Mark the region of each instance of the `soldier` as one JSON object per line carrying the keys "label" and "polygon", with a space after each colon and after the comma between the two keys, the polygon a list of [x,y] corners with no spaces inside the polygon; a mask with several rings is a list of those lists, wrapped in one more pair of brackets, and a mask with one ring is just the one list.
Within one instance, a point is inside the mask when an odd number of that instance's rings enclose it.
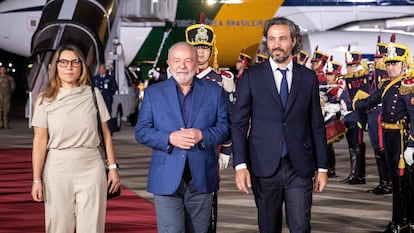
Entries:
{"label": "soldier", "polygon": [[236,77],[238,80],[241,79],[242,75],[243,75],[243,71],[248,68],[252,59],[252,57],[247,54],[243,52],[240,52],[238,59],[236,61],[236,67],[237,73]]}
{"label": "soldier", "polygon": [[[320,90],[322,93],[326,93],[328,89],[324,87],[327,83],[326,76],[324,70],[325,65],[328,59],[328,55],[322,51],[318,50],[318,46],[317,45],[312,56],[311,63],[311,69],[317,74],[320,86]],[[331,159],[335,156],[334,148],[332,143],[328,143],[327,145],[329,162],[330,162],[328,170],[328,177],[336,177],[336,174],[334,166],[335,160]],[[296,57],[296,62],[300,62],[304,64],[306,63],[307,57],[307,53],[302,50],[299,50]],[[326,99],[324,102],[326,103]]]}
{"label": "soldier", "polygon": [[[350,157],[350,172],[349,176],[341,181],[341,183],[358,184],[365,184],[365,144],[363,141],[363,128],[365,128],[366,114],[359,111],[350,111],[343,117],[347,128],[346,136]],[[348,93],[348,97],[345,101],[349,108],[352,104],[352,100],[357,92],[365,93],[365,95],[368,95],[369,87],[368,79],[369,75],[369,70],[365,69],[361,66],[362,54],[357,51],[350,51],[350,45],[345,55],[347,74],[343,76],[346,83],[346,89]]]}
{"label": "soldier", "polygon": [[[388,226],[386,232],[412,232],[414,224],[413,209],[413,185],[412,180],[413,176],[412,169],[414,146],[414,105],[414,78],[407,76],[406,71],[411,65],[411,58],[409,54],[409,48],[405,45],[392,42],[387,46],[387,54],[384,59],[389,79],[379,82],[377,91],[373,93],[366,99],[361,99],[364,97],[356,95],[353,105],[354,109],[362,110],[366,110],[376,106],[382,102],[382,121],[384,145],[386,152],[386,164],[389,166],[388,171],[393,178],[392,186],[393,190],[393,198],[392,221]],[[404,158],[409,166],[405,167]]]}
{"label": "soldier", "polygon": [[[367,191],[378,195],[383,194],[388,194],[392,193],[392,189],[391,178],[387,170],[386,153],[384,146],[382,135],[383,135],[381,121],[382,104],[378,104],[378,105],[368,111],[367,119],[368,125],[368,134],[370,138],[371,145],[374,151],[375,159],[376,159],[379,177],[379,184],[373,189]],[[378,90],[378,84],[384,82],[387,78],[387,74],[386,67],[384,61],[384,56],[386,55],[387,45],[386,43],[381,43],[381,39],[379,35],[374,56],[374,63],[372,69],[373,70],[370,81],[371,87],[370,94]]]}
{"label": "soldier", "polygon": [[[117,85],[116,80],[111,75],[107,74],[107,70],[104,64],[100,64],[102,65],[99,65],[99,71],[98,69],[99,74],[94,76],[93,79],[93,85],[99,89],[104,99],[107,108],[110,114],[112,113],[112,110],[113,96],[116,92],[118,88]],[[112,119],[108,121],[108,126],[112,135],[114,129]]]}
{"label": "soldier", "polygon": [[256,58],[254,63],[257,64],[261,63],[267,60],[268,58],[268,56],[264,54],[259,51],[258,52],[256,55]]}
{"label": "soldier", "polygon": [[[218,68],[217,55],[218,51],[215,45],[216,39],[213,28],[211,26],[200,23],[202,24],[197,24],[187,27],[185,32],[186,42],[196,47],[197,48],[198,62],[198,70],[196,77],[202,80],[208,80],[222,86],[228,97],[228,109],[231,121],[232,107],[234,99],[233,95],[235,91],[234,75],[229,71],[222,71],[223,75],[218,74],[216,71]],[[218,158],[219,166],[219,170],[221,170],[228,167],[229,162],[232,151],[232,144],[230,139],[225,144],[220,145],[220,152]],[[210,224],[208,233],[212,233],[216,232],[217,224],[217,194],[215,191],[213,198],[213,204]],[[213,67],[209,66],[209,61],[213,56]]]}
{"label": "soldier", "polygon": [[[308,57],[308,53],[303,50],[299,50],[297,54],[294,57],[293,55],[293,60],[299,64],[304,65],[302,66],[306,66],[306,64],[308,60],[309,56]],[[313,54],[316,56],[319,56],[315,54]],[[319,65],[318,68],[319,70]],[[316,63],[316,60],[315,61]],[[323,68],[323,65],[322,66]]]}
{"label": "soldier", "polygon": [[344,81],[340,79],[341,75],[342,65],[338,62],[332,61],[332,55],[327,63],[327,67],[325,72],[327,83],[326,91],[325,95],[326,99],[324,104],[325,120],[325,124],[327,135],[328,153],[328,177],[331,178],[336,177],[336,171],[335,167],[336,163],[335,154],[333,143],[338,141],[345,134],[346,130],[344,122],[341,119],[341,112],[344,96],[346,93],[344,92],[345,86]]}
{"label": "soldier", "polygon": [[14,79],[9,75],[6,74],[6,69],[3,65],[0,68],[0,128],[9,129],[9,119],[8,117],[10,109],[11,101],[11,97],[16,87]]}
{"label": "soldier", "polygon": [[324,72],[324,67],[329,57],[326,53],[323,52],[318,50],[318,46],[317,45],[312,56],[311,63],[311,69],[315,71],[318,77],[320,84],[326,84],[326,78]]}

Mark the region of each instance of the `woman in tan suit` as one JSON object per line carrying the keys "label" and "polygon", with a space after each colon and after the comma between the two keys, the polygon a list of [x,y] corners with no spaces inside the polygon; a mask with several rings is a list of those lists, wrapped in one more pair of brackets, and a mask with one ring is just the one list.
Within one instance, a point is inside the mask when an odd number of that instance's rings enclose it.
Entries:
{"label": "woman in tan suit", "polygon": [[95,91],[107,150],[107,164],[109,168],[108,181],[106,179],[104,164],[99,149],[100,140],[98,132],[97,113],[92,94],[90,77],[84,56],[78,48],[72,45],[64,45],[57,49],[50,66],[50,77],[47,87],[39,96],[36,101],[32,123],[34,129],[33,150],[32,155],[33,177],[32,193],[33,200],[39,202],[44,201],[45,209],[46,232],[50,233],[61,232],[73,233],[74,232],[103,233],[105,225],[107,186],[112,181],[110,191],[114,192],[120,187],[120,183],[110,131],[106,123],[110,118],[103,99],[99,91]]}

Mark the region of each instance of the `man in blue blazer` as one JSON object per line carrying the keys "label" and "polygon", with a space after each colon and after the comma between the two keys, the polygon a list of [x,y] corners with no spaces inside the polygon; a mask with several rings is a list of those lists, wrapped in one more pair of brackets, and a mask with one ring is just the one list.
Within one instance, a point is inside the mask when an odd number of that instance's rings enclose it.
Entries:
{"label": "man in blue blazer", "polygon": [[312,190],[322,192],[327,183],[327,145],[325,128],[320,105],[318,80],[315,72],[293,62],[292,57],[298,50],[299,34],[299,27],[284,17],[270,19],[265,25],[264,36],[270,57],[268,61],[256,65],[245,71],[237,87],[237,98],[233,115],[231,132],[233,143],[234,160],[233,165],[236,170],[236,184],[239,190],[248,193],[252,187],[258,209],[258,220],[260,233],[272,233],[281,232],[283,215],[282,210],[283,201],[285,203],[286,221],[291,233],[306,233],[311,231],[310,222],[312,199]]}
{"label": "man in blue blazer", "polygon": [[135,129],[135,137],[138,142],[152,148],[152,157],[149,170],[147,190],[154,194],[154,199],[156,210],[158,232],[198,232],[203,233],[207,232],[212,204],[212,193],[217,191],[217,151],[218,145],[226,141],[229,136],[229,127],[226,104],[223,90],[219,85],[194,78],[198,65],[196,48],[184,42],[179,42],[170,48],[167,62],[172,76],[169,80],[152,85],[146,89],[143,102]]}

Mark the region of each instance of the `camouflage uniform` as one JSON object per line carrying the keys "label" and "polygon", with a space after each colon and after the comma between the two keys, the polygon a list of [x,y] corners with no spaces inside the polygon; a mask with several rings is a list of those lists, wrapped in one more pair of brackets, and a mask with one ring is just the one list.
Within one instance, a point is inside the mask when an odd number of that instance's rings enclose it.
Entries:
{"label": "camouflage uniform", "polygon": [[12,94],[15,89],[15,82],[13,78],[9,75],[5,74],[4,75],[0,75],[0,128],[9,128],[8,123],[8,116],[10,109],[11,102],[11,98]]}

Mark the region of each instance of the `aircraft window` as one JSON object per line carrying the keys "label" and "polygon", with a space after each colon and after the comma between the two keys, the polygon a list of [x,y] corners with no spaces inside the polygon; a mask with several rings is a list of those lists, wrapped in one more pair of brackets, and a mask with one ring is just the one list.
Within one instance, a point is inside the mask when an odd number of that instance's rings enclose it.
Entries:
{"label": "aircraft window", "polygon": [[124,8],[122,13],[124,17],[151,18],[158,18],[159,20],[163,20],[167,19],[170,21],[174,21],[176,13],[176,9],[177,8],[173,7],[177,5],[177,0],[161,1],[136,0],[135,0],[125,0]]}
{"label": "aircraft window", "polygon": [[36,29],[38,25],[38,19],[29,19],[28,25],[29,29]]}

